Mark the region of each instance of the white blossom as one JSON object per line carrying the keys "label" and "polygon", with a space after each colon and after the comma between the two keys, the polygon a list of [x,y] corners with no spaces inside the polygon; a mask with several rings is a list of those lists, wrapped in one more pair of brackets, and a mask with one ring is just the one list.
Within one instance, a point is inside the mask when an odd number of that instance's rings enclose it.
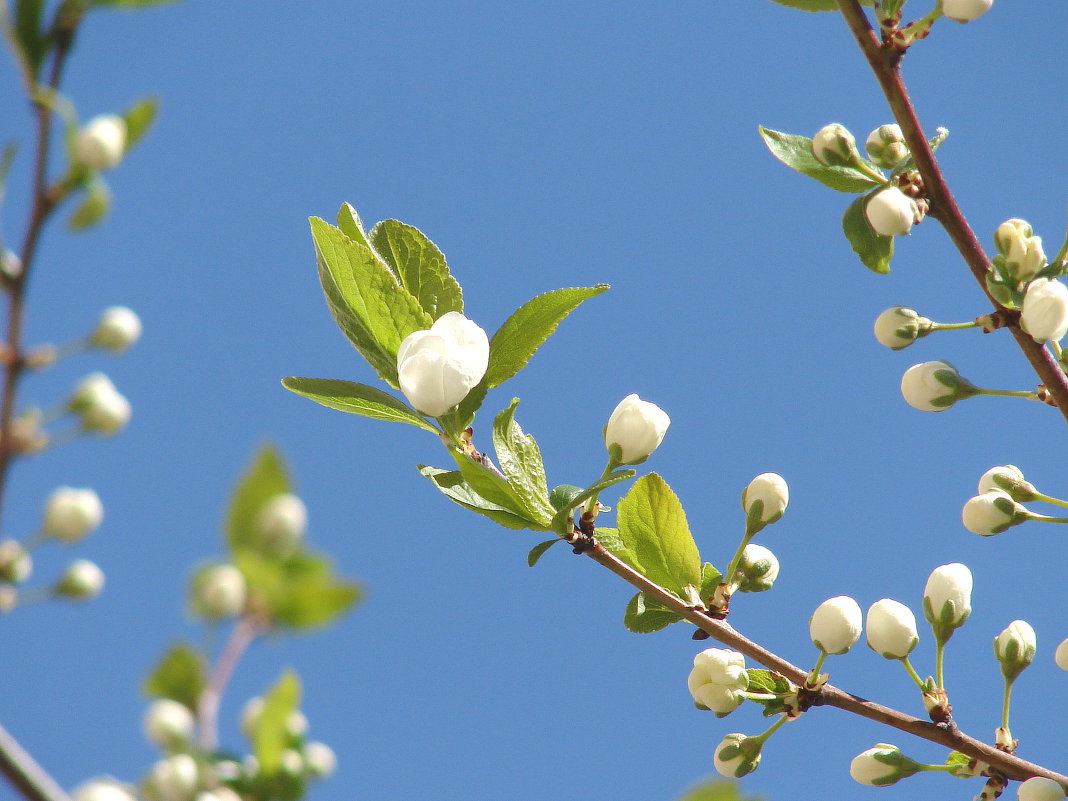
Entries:
{"label": "white blossom", "polygon": [[788,486],[783,477],[775,473],[763,473],[752,479],[743,491],[741,497],[741,504],[746,516],[756,524],[758,529],[781,518],[788,504],[789,498]]}
{"label": "white blossom", "polygon": [[305,535],[307,524],[307,509],[301,498],[291,493],[278,493],[267,500],[256,519],[256,525],[264,546],[269,550],[276,552],[284,552],[292,550]]}
{"label": "white blossom", "polygon": [[880,126],[872,131],[868,136],[865,143],[865,149],[868,155],[877,166],[888,168],[892,168],[910,154],[899,125],[894,123]]}
{"label": "white blossom", "polygon": [[189,801],[194,795],[199,779],[199,773],[197,763],[191,755],[183,753],[172,755],[155,763],[150,774],[151,783],[162,801]]}
{"label": "white blossom", "polygon": [[810,638],[816,647],[828,654],[842,654],[849,650],[859,637],[862,629],[862,612],[856,601],[849,596],[836,596],[823,601],[813,613],[809,621],[809,630]]}
{"label": "white blossom", "polygon": [[305,770],[309,776],[316,778],[327,778],[335,772],[337,762],[335,752],[327,744],[317,741],[311,741],[304,744],[303,749],[303,757]]}
{"label": "white blossom", "polygon": [[90,343],[96,347],[116,352],[123,351],[138,340],[142,331],[142,325],[139,317],[133,310],[123,306],[114,306],[105,309],[89,338]]}
{"label": "white blossom", "polygon": [[740,778],[750,773],[756,769],[760,761],[761,753],[760,747],[762,743],[741,733],[730,733],[725,736],[715,748],[713,758],[715,769],[721,775],[727,778]]}
{"label": "white blossom", "polygon": [[1012,218],[999,225],[994,234],[995,245],[1003,258],[1008,272],[1020,283],[1025,283],[1031,279],[1045,266],[1046,260],[1041,238],[1034,235],[1031,225],[1022,219]]}
{"label": "white blossom", "polygon": [[947,362],[936,360],[913,365],[903,374],[901,382],[901,393],[908,404],[919,410],[937,412],[944,410],[960,399],[974,393],[970,383],[961,377],[954,366]]}
{"label": "white blossom", "polygon": [[482,380],[488,366],[489,342],[485,331],[459,312],[451,311],[442,316],[428,329],[411,333],[401,342],[397,356],[398,382],[403,393],[415,409],[432,417],[440,417],[456,405]]}
{"label": "white blossom", "polygon": [[919,765],[903,754],[897,746],[884,743],[880,743],[853,758],[849,767],[850,776],[859,783],[871,786],[887,786],[895,783],[901,779],[912,775],[919,770]]}
{"label": "white blossom", "polygon": [[154,745],[168,749],[177,747],[190,741],[193,733],[195,724],[192,712],[183,704],[171,699],[162,698],[153,701],[146,711],[143,721],[143,729],[147,740]]}
{"label": "white blossom", "polygon": [[41,529],[43,534],[66,543],[73,543],[79,541],[100,525],[104,512],[102,504],[96,492],[91,489],[80,489],[68,487],[59,487],[50,494],[46,501]]}
{"label": "white blossom", "polygon": [[131,409],[129,402],[116,388],[106,375],[98,372],[88,376],[77,384],[68,403],[70,409],[78,415],[81,426],[87,431],[103,434],[112,434],[122,429],[130,419]]}
{"label": "white blossom", "polygon": [[709,648],[697,654],[692,661],[694,665],[687,679],[687,685],[696,706],[724,715],[734,710],[743,700],[741,693],[748,688],[748,675],[745,670],[744,656],[737,652],[725,649]]}
{"label": "white blossom", "polygon": [[641,400],[636,394],[630,394],[617,404],[610,416],[604,431],[606,448],[614,444],[621,446],[621,464],[631,464],[642,461],[660,445],[670,424],[670,417],[659,407],[653,403]]}
{"label": "white blossom", "polygon": [[32,572],[32,556],[19,541],[11,539],[0,540],[0,583],[18,584],[24,582]]}
{"label": "white blossom", "polygon": [[81,783],[71,791],[71,801],[137,801],[135,794],[124,784],[109,777],[101,777],[90,779]]}
{"label": "white blossom", "polygon": [[853,135],[843,125],[836,123],[832,123],[823,127],[813,136],[811,146],[813,155],[820,163],[830,166],[844,166],[852,163],[859,157]]}
{"label": "white blossom", "polygon": [[210,619],[233,617],[239,614],[244,608],[247,592],[245,578],[239,569],[229,563],[207,567],[194,576],[191,587],[190,604],[195,613]]}
{"label": "white blossom", "polygon": [[916,202],[894,185],[881,190],[869,198],[865,208],[865,216],[876,233],[885,236],[896,236],[908,234],[920,215]]}
{"label": "white blossom", "polygon": [[991,8],[993,0],[942,0],[942,11],[945,16],[959,22],[966,22],[977,18]]}
{"label": "white blossom", "polygon": [[1025,507],[1016,502],[1004,491],[995,489],[970,498],[964,505],[962,512],[962,521],[966,529],[974,533],[986,536],[997,534],[1028,519],[1029,515]]}
{"label": "white blossom", "polygon": [[56,594],[76,600],[87,600],[93,598],[102,591],[105,581],[104,573],[96,564],[88,560],[81,559],[71,562],[56,584],[53,589]]}
{"label": "white blossom", "polygon": [[1032,626],[1024,620],[1014,620],[994,638],[993,645],[995,655],[1001,666],[1002,673],[1005,678],[1011,681],[1034,660],[1036,649],[1036,635]]}
{"label": "white blossom", "polygon": [[866,617],[866,638],[868,646],[877,653],[888,659],[902,659],[908,656],[918,642],[918,636],[915,616],[909,608],[896,600],[885,598],[874,603],[869,607]]}
{"label": "white blossom", "polygon": [[1020,801],[1063,801],[1065,794],[1063,787],[1056,781],[1045,777],[1035,776],[1021,782],[1017,789],[1017,796]]}
{"label": "white blossom", "polygon": [[195,797],[194,801],[242,801],[242,798],[232,789],[224,785],[221,785],[209,791],[205,790],[199,791]]}
{"label": "white blossom", "polygon": [[1068,286],[1058,281],[1045,278],[1036,278],[1028,284],[1021,307],[1020,326],[1038,342],[1043,342],[1047,340],[1060,341],[1068,331]]}
{"label": "white blossom", "polygon": [[929,319],[918,314],[914,309],[903,306],[893,306],[880,313],[873,324],[873,332],[877,341],[884,346],[894,350],[900,350],[910,345],[931,330],[932,323]]}
{"label": "white blossom", "polygon": [[924,588],[923,605],[925,619],[934,627],[936,636],[944,642],[954,629],[964,624],[971,612],[971,595],[973,584],[973,577],[968,567],[960,563],[951,563],[935,568],[929,576]]}
{"label": "white blossom", "polygon": [[78,131],[74,146],[74,155],[77,161],[95,170],[110,170],[119,164],[125,151],[127,136],[127,127],[123,118],[112,114],[105,114],[93,118]]}

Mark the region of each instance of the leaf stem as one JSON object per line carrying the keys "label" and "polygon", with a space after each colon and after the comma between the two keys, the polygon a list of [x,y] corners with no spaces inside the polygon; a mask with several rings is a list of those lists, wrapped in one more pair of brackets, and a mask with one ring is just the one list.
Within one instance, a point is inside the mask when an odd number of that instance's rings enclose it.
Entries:
{"label": "leaf stem", "polygon": [[910,677],[922,691],[925,690],[926,686],[924,682],[914,669],[907,655],[899,660]]}

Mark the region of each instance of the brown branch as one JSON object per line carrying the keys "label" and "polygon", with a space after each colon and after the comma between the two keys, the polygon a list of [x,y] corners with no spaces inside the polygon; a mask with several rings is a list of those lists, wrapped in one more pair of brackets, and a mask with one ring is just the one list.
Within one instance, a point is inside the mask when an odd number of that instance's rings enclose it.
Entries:
{"label": "brown branch", "polygon": [[0,770],[14,788],[30,801],[70,801],[69,796],[33,759],[4,728],[0,725]]}
{"label": "brown branch", "polygon": [[[987,289],[986,278],[991,264],[955,201],[925,136],[900,74],[901,53],[896,47],[882,45],[857,0],[836,0],[848,26],[870,66],[910,149],[917,168],[923,180],[925,192],[930,202],[930,215],[940,222],[994,308],[999,310],[1003,308]],[[1015,325],[1009,328],[1019,347],[1064,417],[1068,421],[1068,378],[1047,349]]]}

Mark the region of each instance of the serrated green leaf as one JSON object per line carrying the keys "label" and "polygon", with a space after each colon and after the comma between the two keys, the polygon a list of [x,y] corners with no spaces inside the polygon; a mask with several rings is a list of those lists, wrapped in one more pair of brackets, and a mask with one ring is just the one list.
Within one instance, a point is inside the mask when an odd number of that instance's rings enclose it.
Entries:
{"label": "serrated green leaf", "polygon": [[759,797],[743,797],[736,782],[718,778],[713,780],[701,782],[687,791],[678,801],[759,801]]}
{"label": "serrated green leaf", "polygon": [[880,235],[873,230],[865,214],[866,205],[872,194],[856,198],[845,211],[842,221],[843,231],[852,248],[864,265],[874,272],[884,274],[890,271],[890,261],[894,248],[893,237]]}
{"label": "serrated green leaf", "polygon": [[148,696],[176,700],[195,712],[202,692],[207,683],[206,659],[198,649],[184,642],[178,642],[171,646],[163,655],[143,682],[142,689]]}
{"label": "serrated green leaf", "polygon": [[450,499],[467,509],[483,514],[506,528],[519,529],[530,527],[530,523],[516,512],[489,501],[480,495],[465,482],[460,471],[449,471],[420,464],[419,469],[420,473],[429,479]]}
{"label": "serrated green leaf", "polygon": [[412,331],[429,329],[433,321],[420,307],[418,301],[398,283],[395,277],[371,250],[346,236],[340,229],[318,218],[311,218],[311,229],[316,252],[319,276],[330,311],[342,332],[367,360],[382,379],[394,388],[398,388],[396,356],[401,341]]}
{"label": "serrated green leaf", "polygon": [[353,241],[371,249],[371,245],[363,228],[362,221],[354,207],[348,203],[343,203],[339,209],[336,220],[338,228]]}
{"label": "serrated green leaf", "polygon": [[423,310],[435,320],[450,311],[463,312],[462,290],[450,273],[444,256],[434,243],[415,227],[392,219],[378,222],[368,235],[372,246],[399,278],[403,286],[417,299]]}
{"label": "serrated green leaf", "polygon": [[570,499],[568,505],[558,508],[552,520],[552,530],[563,536],[570,534],[568,523],[572,518],[572,511],[587,500],[613,484],[632,477],[637,473],[631,469],[623,469],[614,472],[598,480]]}
{"label": "serrated green leaf", "polygon": [[640,570],[640,562],[637,556],[622,539],[617,528],[609,527],[596,527],[595,532],[595,538],[601,545],[606,550],[628,565],[636,570]]}
{"label": "serrated green leaf", "polygon": [[94,226],[106,216],[110,208],[111,196],[106,184],[101,179],[95,179],[87,186],[85,195],[68,220],[68,225],[71,230],[82,231]]}
{"label": "serrated green leaf", "polygon": [[242,549],[255,549],[262,538],[259,531],[258,519],[267,501],[276,495],[292,491],[291,484],[281,453],[271,445],[264,445],[258,451],[250,464],[242,474],[231,495],[226,516],[226,541],[232,552]]}
{"label": "serrated green leaf", "polygon": [[264,610],[271,624],[296,629],[308,629],[320,627],[331,622],[350,608],[361,596],[361,589],[354,582],[335,576],[329,557],[305,550],[279,558],[243,549],[234,555],[234,562],[244,575],[248,586],[250,605]]}
{"label": "serrated green leaf", "polygon": [[[784,133],[759,126],[758,131],[771,153],[780,161],[793,169],[817,180],[831,188],[842,192],[857,193],[864,192],[882,185],[855,168],[840,166],[827,166],[818,161],[812,153],[811,138],[793,134]],[[870,165],[874,171],[878,169],[875,165]]]}
{"label": "serrated green leaf", "polygon": [[259,763],[259,771],[268,776],[278,773],[282,765],[282,756],[290,741],[290,735],[287,729],[287,723],[291,715],[298,710],[300,701],[300,682],[294,671],[287,669],[278,680],[263,696],[263,705],[255,723],[252,739],[253,751]]}
{"label": "serrated green leaf", "polygon": [[282,378],[282,385],[289,390],[330,408],[381,420],[407,423],[437,434],[439,430],[399,399],[374,387],[344,380],[294,377]]}
{"label": "serrated green leaf", "polygon": [[627,548],[634,553],[639,564],[632,566],[652,581],[683,597],[685,585],[700,586],[702,569],[699,553],[688,527],[684,511],[676,495],[658,474],[651,473],[638,479],[619,502],[617,520],[620,536]]}
{"label": "serrated green leaf", "polygon": [[529,567],[534,567],[547,550],[558,543],[565,541],[559,538],[552,538],[554,539],[544,541],[536,545],[528,552],[527,563]]}
{"label": "serrated green leaf", "polygon": [[126,124],[126,140],[124,152],[128,152],[146,133],[154,120],[158,109],[158,99],[152,95],[138,101],[124,112],[122,116]]}
{"label": "serrated green leaf", "polygon": [[671,624],[681,620],[680,616],[653,600],[646,597],[644,593],[640,592],[631,598],[626,607],[624,617],[624,624],[627,629],[636,633],[649,633],[660,630]]}
{"label": "serrated green leaf", "polygon": [[549,520],[542,522],[542,516],[530,509],[526,500],[511,484],[506,478],[487,465],[475,461],[468,456],[457,452],[452,452],[464,481],[468,485],[480,496],[526,521],[526,526],[534,530],[549,531]]}
{"label": "serrated green leaf", "polygon": [[14,39],[20,51],[22,60],[36,79],[48,49],[48,38],[42,28],[42,17],[45,4],[43,0],[16,0],[13,29]]}
{"label": "serrated green leaf", "polygon": [[523,503],[530,516],[546,527],[550,526],[555,511],[549,500],[544,467],[538,445],[532,436],[524,433],[513,417],[519,400],[515,398],[508,407],[500,412],[495,419],[492,431],[492,439],[498,463],[506,479]]}
{"label": "serrated green leaf", "polygon": [[606,283],[590,287],[557,289],[538,295],[522,305],[504,322],[491,339],[489,363],[485,379],[487,386],[495,387],[514,375],[522,368],[537,349],[555,330],[560,321],[586,299],[602,292],[609,288]]}

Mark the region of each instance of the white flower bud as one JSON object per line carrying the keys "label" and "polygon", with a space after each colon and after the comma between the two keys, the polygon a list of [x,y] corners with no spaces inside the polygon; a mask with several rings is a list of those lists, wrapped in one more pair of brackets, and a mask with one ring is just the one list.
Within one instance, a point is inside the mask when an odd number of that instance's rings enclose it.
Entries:
{"label": "white flower bud", "polygon": [[898,747],[890,744],[880,743],[853,758],[849,767],[850,776],[856,781],[862,784],[880,787],[890,785],[917,772],[921,768],[918,764],[903,754]]}
{"label": "white flower bud", "polygon": [[604,431],[605,445],[609,447],[614,444],[620,446],[622,454],[621,464],[632,464],[641,462],[651,454],[661,443],[670,424],[670,417],[659,407],[653,403],[641,400],[636,394],[630,394],[619,402],[611,414]]}
{"label": "white flower bud", "polygon": [[1022,502],[1035,499],[1037,491],[1033,484],[1025,480],[1021,470],[1014,465],[1000,465],[988,469],[980,478],[978,484],[978,493],[981,494],[996,489],[1004,491],[1017,501]]}
{"label": "white flower bud", "polygon": [[114,386],[108,377],[102,373],[94,373],[79,382],[68,402],[69,408],[77,414],[82,428],[95,433],[112,434],[122,429],[130,419],[131,409],[129,402]]}
{"label": "white flower bud", "polygon": [[307,525],[307,509],[301,498],[291,493],[281,493],[272,497],[265,503],[256,520],[258,530],[262,538],[261,544],[269,550],[278,553],[284,553],[292,550],[304,537]]}
{"label": "white flower bud", "polygon": [[299,752],[291,748],[282,751],[280,767],[281,771],[295,777],[304,775],[305,767],[303,758]]}
{"label": "white flower bud", "polygon": [[123,306],[114,306],[104,310],[96,326],[90,335],[89,340],[93,346],[103,349],[118,352],[123,351],[138,340],[143,330],[139,316],[132,310]]}
{"label": "white flower bud", "polygon": [[957,401],[975,394],[975,387],[960,375],[954,366],[945,361],[937,360],[914,365],[903,373],[901,384],[901,393],[908,404],[919,410],[937,412],[944,410]]}
{"label": "white flower bud", "polygon": [[1028,284],[1021,307],[1020,326],[1038,342],[1043,342],[1047,340],[1060,341],[1068,331],[1068,286],[1058,281],[1045,278],[1036,278]]}
{"label": "white flower bud", "polygon": [[191,585],[190,604],[194,613],[210,619],[217,619],[236,616],[243,610],[246,599],[246,582],[242,573],[235,566],[228,564],[210,566],[198,572],[193,578]]}
{"label": "white flower bud", "polygon": [[335,772],[337,763],[336,755],[330,747],[324,743],[316,741],[311,741],[304,744],[303,751],[304,764],[306,773],[312,778],[327,778]]}
{"label": "white flower bud", "polygon": [[1045,777],[1035,776],[1020,783],[1017,792],[1019,801],[1063,801],[1065,794],[1063,787],[1057,782]]}
{"label": "white flower bud", "polygon": [[858,639],[862,629],[862,612],[856,601],[849,596],[837,596],[825,600],[816,608],[809,621],[809,630],[810,638],[815,646],[827,654],[841,654],[847,652]]}
{"label": "white flower bud", "polygon": [[991,8],[993,0],[942,0],[942,11],[945,16],[959,22],[967,22],[980,16]]}
{"label": "white flower bud", "polygon": [[1057,666],[1063,670],[1068,671],[1068,639],[1064,639],[1057,647],[1054,654],[1054,659]]}
{"label": "white flower bud", "polygon": [[143,720],[143,728],[147,741],[159,747],[169,749],[177,748],[189,742],[192,736],[195,724],[193,714],[185,705],[170,699],[157,699],[148,707]]}
{"label": "white flower bud", "polygon": [[77,600],[88,600],[96,596],[102,591],[105,581],[104,573],[95,563],[82,559],[71,562],[52,590],[58,595]]}
{"label": "white flower bud", "polygon": [[844,166],[854,163],[859,156],[853,135],[843,126],[837,123],[831,123],[822,128],[813,136],[811,146],[814,157],[821,163],[828,166]]}
{"label": "white flower bud", "polygon": [[967,500],[962,510],[962,522],[967,530],[985,537],[1000,533],[1010,527],[1020,524],[1030,517],[1027,509],[1015,501],[1006,492],[999,490],[990,490]]}
{"label": "white flower bud", "polygon": [[233,790],[225,786],[219,786],[209,791],[205,790],[198,793],[195,797],[195,801],[242,801],[241,797]]}
{"label": "white flower bud", "polygon": [[870,606],[866,616],[866,635],[868,647],[888,659],[902,659],[908,656],[918,642],[918,636],[915,616],[907,606],[891,599],[881,599]]}
{"label": "white flower bud", "polygon": [[997,249],[1003,258],[1006,271],[1020,284],[1030,281],[1046,264],[1046,258],[1040,237],[1034,235],[1032,227],[1024,219],[1012,218],[999,225],[994,234],[994,241]]}
{"label": "white flower bud", "polygon": [[869,198],[865,208],[865,215],[869,223],[876,233],[885,236],[896,236],[908,234],[912,227],[920,218],[919,208],[914,200],[906,195],[895,185],[881,190]]}
{"label": "white flower bud", "polygon": [[0,540],[0,582],[5,582],[13,584],[23,583],[30,575],[32,571],[32,558],[20,542],[8,538],[7,540]]}
{"label": "white flower bud", "polygon": [[[263,709],[264,701],[262,697],[256,696],[248,700],[243,707],[240,720],[240,729],[247,739],[252,740],[261,714]],[[287,719],[285,729],[288,734],[294,737],[301,737],[306,733],[309,725],[306,716],[298,710],[294,710]]]}
{"label": "white flower bud", "polygon": [[0,273],[9,280],[17,278],[23,273],[23,264],[21,259],[18,254],[9,249],[4,249],[0,254]]}
{"label": "white flower bud", "polygon": [[910,154],[899,125],[895,123],[883,125],[872,131],[868,136],[865,143],[865,149],[868,155],[877,166],[891,169]]}
{"label": "white flower bud", "polygon": [[127,136],[127,127],[123,118],[112,114],[105,114],[93,118],[77,132],[74,148],[74,156],[77,161],[95,170],[110,170],[119,164],[125,151]]}
{"label": "white flower bud", "polygon": [[732,711],[742,702],[743,698],[740,693],[748,688],[748,676],[744,664],[744,656],[737,652],[725,649],[709,648],[697,654],[694,658],[694,666],[687,679],[687,685],[697,707],[712,711],[722,716]]}
{"label": "white flower bud", "polygon": [[972,574],[968,567],[960,563],[950,563],[935,568],[929,576],[924,588],[923,607],[925,619],[931,624],[934,635],[940,642],[946,642],[954,630],[964,624],[971,612],[971,595],[973,584]]}
{"label": "white flower bud", "polygon": [[789,498],[788,485],[782,477],[775,473],[763,473],[751,480],[741,494],[741,504],[747,518],[747,533],[753,533],[781,518],[788,504]]}
{"label": "white flower bud", "polygon": [[1011,681],[1033,661],[1036,650],[1036,634],[1031,625],[1022,620],[1015,620],[994,638],[993,643],[994,653],[1001,666],[1001,672],[1007,680]]}
{"label": "white flower bud", "polygon": [[459,403],[482,380],[488,366],[489,342],[484,330],[460,313],[453,311],[443,315],[428,329],[411,333],[400,344],[397,356],[398,379],[401,390],[414,408],[430,417],[439,417]]}
{"label": "white flower bud", "polygon": [[198,765],[192,756],[183,753],[170,756],[157,762],[151,770],[150,779],[154,788],[162,801],[188,801],[194,796],[199,780]]}
{"label": "white flower bud", "polygon": [[71,791],[71,801],[137,801],[135,794],[124,784],[110,777],[99,777],[84,781]]}
{"label": "white flower bud", "polygon": [[932,330],[932,321],[920,315],[913,309],[903,306],[893,306],[882,312],[875,320],[873,330],[875,337],[879,343],[893,350],[900,350],[910,345],[917,339],[924,336]]}
{"label": "white flower bud", "polygon": [[778,560],[770,550],[761,545],[750,543],[745,546],[736,574],[735,579],[738,583],[738,590],[742,592],[753,592],[764,591],[771,588],[779,573],[780,566]]}
{"label": "white flower bud", "polygon": [[79,489],[68,487],[59,487],[50,494],[46,501],[41,529],[43,534],[66,543],[73,543],[79,541],[100,525],[103,517],[103,506],[96,492],[91,489]]}
{"label": "white flower bud", "polygon": [[721,775],[727,778],[740,778],[754,771],[760,762],[762,741],[740,733],[732,733],[726,735],[715,748],[713,759],[716,771]]}

